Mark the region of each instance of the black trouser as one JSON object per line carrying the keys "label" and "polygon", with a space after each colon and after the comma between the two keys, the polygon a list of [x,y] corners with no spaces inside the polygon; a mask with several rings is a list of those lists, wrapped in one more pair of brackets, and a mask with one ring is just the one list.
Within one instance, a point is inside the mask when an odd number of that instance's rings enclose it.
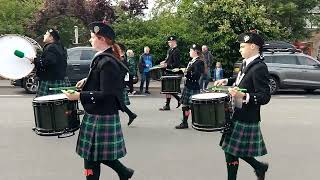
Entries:
{"label": "black trouser", "polygon": [[146,81],[146,90],[147,92],[149,88],[150,78],[150,72],[145,72],[141,73],[141,79],[140,88],[140,92],[144,92],[143,91],[144,82]]}
{"label": "black trouser", "polygon": [[130,118],[135,114],[126,106],[128,105],[124,105],[124,111],[129,117]]}
{"label": "black trouser", "polygon": [[131,94],[134,90],[133,85],[133,78],[134,76],[133,75],[129,75],[129,81],[124,82],[127,84],[125,85],[129,87],[129,91]]}
{"label": "black trouser", "polygon": [[113,169],[118,175],[120,179],[120,180],[124,180],[128,179],[128,170],[119,160],[115,160],[109,161],[110,160],[98,161],[92,161],[84,160],[85,175],[87,180],[99,180],[100,174],[100,168],[101,163]]}

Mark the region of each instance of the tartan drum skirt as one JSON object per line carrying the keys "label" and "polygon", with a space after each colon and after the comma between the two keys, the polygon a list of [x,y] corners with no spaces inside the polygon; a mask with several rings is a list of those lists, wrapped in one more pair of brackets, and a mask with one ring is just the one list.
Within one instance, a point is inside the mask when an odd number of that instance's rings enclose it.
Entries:
{"label": "tartan drum skirt", "polygon": [[200,92],[200,90],[192,90],[190,89],[185,86],[182,93],[181,98],[181,104],[186,105],[190,105],[191,103],[191,96],[197,94],[201,93]]}
{"label": "tartan drum skirt", "polygon": [[68,79],[64,80],[52,80],[48,81],[44,80],[39,81],[39,85],[37,93],[37,97],[42,96],[54,94],[56,94],[63,93],[59,90],[49,90],[49,88],[65,87],[69,87],[70,85],[70,83]]}
{"label": "tartan drum skirt", "polygon": [[267,150],[262,135],[260,128],[260,123],[252,123],[250,124],[237,121],[233,122],[233,129],[230,133],[225,135],[225,138],[222,143],[222,148],[225,152],[235,156],[238,157],[253,157],[262,156],[266,154],[267,154]]}
{"label": "tartan drum skirt", "polygon": [[79,133],[77,144],[76,151],[81,157],[87,160],[95,161],[106,160],[115,160],[123,157],[127,154],[126,149],[119,116],[118,114],[110,115],[94,115],[86,113],[83,118]]}

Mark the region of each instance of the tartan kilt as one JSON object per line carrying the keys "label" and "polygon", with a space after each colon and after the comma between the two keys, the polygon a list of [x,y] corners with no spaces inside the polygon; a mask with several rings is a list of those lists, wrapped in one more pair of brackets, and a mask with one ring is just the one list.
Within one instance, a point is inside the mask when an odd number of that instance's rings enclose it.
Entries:
{"label": "tartan kilt", "polygon": [[39,85],[36,97],[42,96],[54,94],[58,94],[63,93],[59,90],[49,90],[49,88],[66,87],[67,87],[71,86],[69,81],[67,78],[64,80],[41,80],[39,81]]}
{"label": "tartan kilt", "polygon": [[260,128],[260,123],[253,123],[249,124],[237,121],[233,122],[233,128],[232,130],[229,134],[225,134],[225,137],[222,143],[222,149],[227,153],[228,153],[237,157],[251,157],[262,156],[268,153],[267,152],[267,151]]}
{"label": "tartan kilt", "polygon": [[127,90],[125,88],[123,91],[124,104],[126,105],[130,105],[130,102]]}
{"label": "tartan kilt", "polygon": [[200,90],[192,90],[188,88],[185,86],[182,93],[181,98],[181,104],[186,105],[190,105],[191,103],[191,98],[189,98],[193,95],[201,93],[200,92]]}
{"label": "tartan kilt", "polygon": [[120,118],[118,114],[110,115],[94,115],[85,113],[81,125],[77,142],[76,151],[78,155],[87,160],[97,161],[104,160],[115,160],[123,157],[127,154],[123,135],[121,127]]}

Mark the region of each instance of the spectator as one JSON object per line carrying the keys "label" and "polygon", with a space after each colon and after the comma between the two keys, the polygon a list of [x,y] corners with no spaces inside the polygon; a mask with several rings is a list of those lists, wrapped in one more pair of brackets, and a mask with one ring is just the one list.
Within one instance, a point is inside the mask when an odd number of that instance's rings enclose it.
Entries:
{"label": "spectator", "polygon": [[134,92],[133,83],[133,79],[137,74],[137,69],[136,71],[137,67],[136,64],[133,50],[129,49],[127,51],[127,55],[128,59],[127,60],[129,72],[129,81],[126,82],[128,87],[129,87],[129,94],[135,94],[136,92],[135,90]]}
{"label": "spectator", "polygon": [[216,67],[213,72],[213,80],[216,81],[222,79],[223,79],[223,71],[222,66],[220,62],[217,62],[216,65]]}
{"label": "spectator", "polygon": [[139,65],[139,70],[141,75],[140,92],[141,94],[143,91],[144,82],[146,81],[146,87],[145,92],[146,94],[150,94],[149,89],[150,77],[150,73],[149,71],[150,69],[153,65],[153,58],[151,54],[150,53],[150,49],[148,46],[144,47],[144,53],[140,56]]}
{"label": "spectator", "polygon": [[212,54],[208,51],[208,48],[205,44],[204,46],[203,44],[202,49],[203,58],[205,66],[203,74],[201,76],[199,81],[200,85],[200,89],[202,90],[207,89],[208,84],[211,78],[211,67],[214,59]]}

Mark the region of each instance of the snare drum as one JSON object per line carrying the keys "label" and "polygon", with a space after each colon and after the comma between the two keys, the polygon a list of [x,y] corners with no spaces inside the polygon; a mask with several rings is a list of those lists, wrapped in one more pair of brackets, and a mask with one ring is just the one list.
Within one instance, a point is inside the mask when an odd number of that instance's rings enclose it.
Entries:
{"label": "snare drum", "polygon": [[58,135],[60,138],[60,135],[68,133],[74,133],[80,126],[80,121],[78,107],[78,101],[69,101],[64,94],[56,94],[54,95],[50,95],[38,97],[33,100],[33,106],[35,121],[35,126],[37,126],[33,128],[36,134],[46,136],[51,136]]}
{"label": "snare drum", "polygon": [[182,77],[180,76],[162,76],[161,79],[161,93],[164,94],[170,94],[181,93],[180,85]]}
{"label": "snare drum", "polygon": [[191,96],[191,100],[192,102],[191,106],[192,118],[192,127],[197,130],[201,131],[205,131],[209,132],[213,131],[217,131],[221,130],[221,129],[225,123],[226,119],[229,118],[229,109],[230,99],[228,95],[229,94],[221,93],[206,93],[202,94],[199,94]]}

